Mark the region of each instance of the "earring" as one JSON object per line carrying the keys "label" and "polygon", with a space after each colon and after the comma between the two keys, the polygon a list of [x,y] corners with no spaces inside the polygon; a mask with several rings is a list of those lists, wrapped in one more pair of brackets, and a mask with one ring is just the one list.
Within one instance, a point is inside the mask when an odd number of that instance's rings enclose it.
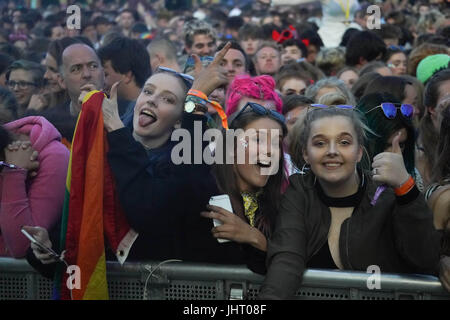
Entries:
{"label": "earring", "polygon": [[[310,170],[310,167],[309,167],[308,163],[304,163],[304,164],[299,172],[300,174],[305,175],[307,173],[306,170]],[[308,167],[305,166],[307,166],[308,164]]]}

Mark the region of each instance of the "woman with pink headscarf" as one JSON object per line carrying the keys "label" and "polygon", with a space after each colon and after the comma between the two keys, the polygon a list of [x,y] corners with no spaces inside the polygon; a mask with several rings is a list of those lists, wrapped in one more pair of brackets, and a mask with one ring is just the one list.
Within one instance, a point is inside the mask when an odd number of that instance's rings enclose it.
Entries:
{"label": "woman with pink headscarf", "polygon": [[[226,104],[226,113],[229,118],[233,114],[240,111],[248,102],[256,103],[268,109],[276,111],[281,114],[283,104],[282,100],[275,90],[275,80],[270,76],[264,75],[253,77],[246,75],[239,75],[234,78],[228,89]],[[285,177],[288,177],[295,172],[296,172],[289,155],[284,152],[285,161],[284,165]],[[288,180],[284,179],[282,187],[282,191],[284,192],[288,185]]]}
{"label": "woman with pink headscarf", "polygon": [[229,116],[236,112],[240,111],[245,106],[247,102],[252,102],[257,103],[269,109],[282,113],[282,101],[275,90],[275,80],[270,76],[264,75],[253,77],[246,75],[239,75],[234,78],[228,89],[226,104],[226,114]]}
{"label": "woman with pink headscarf", "polygon": [[54,126],[43,117],[31,116],[8,123],[0,127],[0,158],[1,162],[0,171],[0,256],[11,256],[17,258],[23,258],[31,242],[20,232],[21,226],[40,226],[47,229],[51,229],[60,216],[64,200],[65,184],[69,158],[69,151],[61,142],[61,135]]}

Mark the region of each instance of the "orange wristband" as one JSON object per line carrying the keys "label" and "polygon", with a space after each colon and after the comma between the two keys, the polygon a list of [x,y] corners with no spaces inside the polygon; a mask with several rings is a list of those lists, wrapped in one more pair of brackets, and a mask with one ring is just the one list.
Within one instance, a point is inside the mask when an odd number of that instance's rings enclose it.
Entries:
{"label": "orange wristband", "polygon": [[190,89],[186,95],[190,95],[198,97],[206,101],[210,104],[211,104],[213,108],[217,111],[222,121],[222,127],[226,129],[228,129],[227,115],[220,104],[214,101],[210,101],[206,95],[206,94],[198,90],[192,89]]}
{"label": "orange wristband", "polygon": [[394,189],[395,194],[398,196],[402,196],[406,194],[414,187],[415,183],[414,179],[410,176],[409,176],[408,180],[399,187]]}
{"label": "orange wristband", "polygon": [[190,89],[187,94],[188,95],[196,96],[204,100],[208,100],[208,97],[202,92],[198,90],[192,89]]}

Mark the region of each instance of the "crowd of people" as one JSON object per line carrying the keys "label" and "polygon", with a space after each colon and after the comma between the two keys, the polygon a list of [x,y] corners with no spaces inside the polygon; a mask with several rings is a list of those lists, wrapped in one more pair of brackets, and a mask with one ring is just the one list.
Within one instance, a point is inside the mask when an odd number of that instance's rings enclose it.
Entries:
{"label": "crowd of people", "polygon": [[[33,9],[16,1],[1,1],[0,44],[0,256],[24,258],[44,275],[51,277],[60,261],[28,240],[20,231],[23,227],[45,245],[60,253],[61,218],[69,157],[77,120],[87,94],[95,89],[106,93],[101,108],[108,146],[107,158],[120,202],[128,223],[137,234],[127,255],[127,261],[180,259],[184,261],[247,265],[250,270],[265,275],[259,299],[291,299],[301,285],[305,268],[364,270],[376,264],[382,272],[431,274],[439,277],[444,288],[450,291],[450,13],[444,1],[377,1],[381,13],[379,28],[374,29],[369,2],[326,0],[282,6],[271,5],[270,1],[205,1],[178,7],[170,1],[100,1],[75,2],[81,9],[81,28],[70,28],[65,5],[45,4]],[[192,135],[191,150],[201,144],[200,163],[195,152],[181,155],[191,161],[180,164],[173,161],[179,146],[173,137],[180,129]],[[208,203],[212,196],[228,194],[232,211]],[[202,140],[209,128],[221,133],[212,141]],[[205,159],[224,154],[229,161],[210,163]],[[203,134],[195,141],[198,124]],[[116,259],[110,249],[106,259]]]}

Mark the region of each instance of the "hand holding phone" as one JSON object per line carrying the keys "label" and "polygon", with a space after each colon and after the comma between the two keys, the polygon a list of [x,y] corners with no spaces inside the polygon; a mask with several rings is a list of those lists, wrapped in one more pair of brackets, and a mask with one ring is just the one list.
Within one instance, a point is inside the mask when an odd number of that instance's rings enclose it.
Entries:
{"label": "hand holding phone", "polygon": [[[23,228],[22,227],[21,231],[31,242],[33,244],[39,248],[39,251],[44,252],[49,255],[53,258],[60,260],[62,260],[61,256],[52,249],[45,245],[41,242],[36,239],[36,238]],[[33,251],[35,251],[34,249],[33,247]]]}
{"label": "hand holding phone", "polygon": [[[233,212],[233,211],[230,199],[228,195],[226,194],[222,195],[212,196],[209,201],[209,205],[212,205],[220,207],[228,211]],[[220,220],[217,219],[213,219],[213,223],[215,227],[219,226],[223,224]],[[218,238],[218,242],[223,243],[225,242],[229,242],[231,240]]]}

